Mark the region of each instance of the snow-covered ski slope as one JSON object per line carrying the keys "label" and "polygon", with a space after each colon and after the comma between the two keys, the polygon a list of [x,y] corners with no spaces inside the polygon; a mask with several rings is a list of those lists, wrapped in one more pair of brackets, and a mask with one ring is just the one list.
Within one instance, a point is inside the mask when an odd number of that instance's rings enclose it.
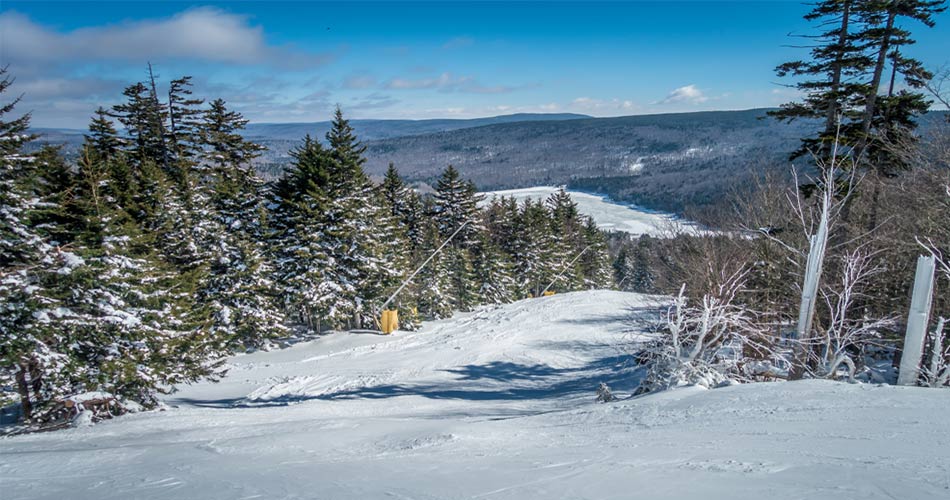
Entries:
{"label": "snow-covered ski slope", "polygon": [[[736,386],[713,390],[687,388],[625,400],[638,375],[624,348],[637,339],[635,316],[654,307],[656,298],[597,290],[530,299],[429,324],[420,332],[398,332],[390,337],[342,332],[283,350],[235,357],[223,383],[194,385],[168,398],[169,410],[127,416],[91,427],[0,439],[0,499],[34,499],[553,499],[938,499],[950,498],[950,393],[936,390],[814,381]],[[607,382],[623,399],[607,405],[593,402],[599,382]]]}
{"label": "snow-covered ski slope", "polygon": [[[680,232],[694,232],[699,231],[695,225],[669,214],[650,211],[628,204],[616,203],[603,196],[574,191],[566,191],[577,204],[579,212],[592,218],[602,230],[626,232],[635,235],[648,234],[652,236],[667,236]],[[519,189],[484,192],[485,200],[486,204],[492,197],[513,197],[520,202],[525,199],[544,200],[559,189],[555,187],[542,186]]]}

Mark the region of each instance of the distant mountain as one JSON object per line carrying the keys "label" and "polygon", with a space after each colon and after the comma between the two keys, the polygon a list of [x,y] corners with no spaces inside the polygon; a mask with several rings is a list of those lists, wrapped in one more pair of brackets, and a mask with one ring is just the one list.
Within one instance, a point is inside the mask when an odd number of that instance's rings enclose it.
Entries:
{"label": "distant mountain", "polygon": [[667,114],[538,122],[505,123],[415,136],[368,141],[367,172],[378,175],[392,161],[409,180],[431,182],[447,164],[452,164],[484,190],[544,185],[567,184],[576,189],[605,193],[616,199],[665,210],[682,211],[685,206],[708,204],[745,179],[752,167],[788,169],[787,155],[798,145],[799,138],[811,131],[815,125],[807,122],[784,124],[765,117],[766,109]]}
{"label": "distant mountain", "polygon": [[[472,119],[385,120],[351,120],[351,124],[362,141],[378,140],[399,137],[449,131],[480,126],[531,121],[556,121],[591,118],[586,115],[568,113],[550,114],[539,114],[522,113],[515,114]],[[314,137],[322,138],[330,128],[330,121],[305,123],[252,123],[248,125],[244,135],[250,138],[260,138],[268,140],[298,140],[309,134]]]}
{"label": "distant mountain", "polygon": [[[633,202],[650,208],[680,212],[687,206],[702,206],[715,202],[732,189],[745,187],[754,174],[769,170],[789,175],[791,166],[787,156],[800,145],[800,138],[814,133],[819,124],[809,120],[781,123],[766,116],[768,109],[739,110],[578,119],[566,121],[530,121],[498,124],[413,136],[367,141],[367,172],[381,175],[390,161],[396,165],[402,175],[413,181],[432,182],[446,165],[452,164],[484,190],[565,184],[575,189],[606,194],[615,200]],[[922,132],[937,121],[946,122],[947,112],[933,112],[922,118]],[[799,167],[808,167],[807,158],[796,162]]]}
{"label": "distant mountain", "polygon": [[[788,153],[798,147],[800,138],[812,134],[819,125],[806,120],[785,124],[766,117],[767,108],[738,111],[722,111],[597,118],[573,114],[521,114],[464,120],[355,120],[351,122],[367,149],[366,170],[372,175],[381,175],[391,161],[409,181],[431,183],[447,165],[452,164],[484,190],[565,184],[575,189],[606,194],[619,201],[627,201],[657,209],[680,212],[686,207],[712,204],[733,188],[745,186],[755,173],[767,170],[789,173]],[[258,169],[267,177],[277,176],[291,160],[287,152],[307,134],[321,139],[329,128],[329,122],[249,125],[246,136],[270,148],[259,160]],[[82,131],[58,129],[35,129],[44,135],[40,142],[67,143],[67,153],[77,150],[82,140]],[[931,124],[946,121],[947,112],[931,112],[922,119],[921,129],[925,131]]]}

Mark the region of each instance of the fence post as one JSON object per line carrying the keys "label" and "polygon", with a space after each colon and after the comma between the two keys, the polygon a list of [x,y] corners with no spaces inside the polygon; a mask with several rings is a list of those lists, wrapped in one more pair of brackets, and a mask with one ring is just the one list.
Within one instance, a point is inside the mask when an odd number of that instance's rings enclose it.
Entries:
{"label": "fence post", "polygon": [[899,370],[898,385],[916,385],[919,375],[920,363],[923,352],[932,301],[933,286],[935,270],[935,259],[933,255],[918,257],[910,310],[908,315],[907,326]]}

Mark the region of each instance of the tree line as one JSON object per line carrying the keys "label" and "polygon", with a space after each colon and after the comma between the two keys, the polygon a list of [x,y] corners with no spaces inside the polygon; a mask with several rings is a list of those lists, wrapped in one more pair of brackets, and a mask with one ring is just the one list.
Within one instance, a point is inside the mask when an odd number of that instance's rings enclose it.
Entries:
{"label": "tree line", "polygon": [[[29,155],[22,148],[31,139],[28,115],[9,120],[17,99],[0,108],[0,357],[0,407],[19,400],[25,420],[39,422],[48,417],[47,410],[67,396],[94,391],[106,392],[128,406],[155,407],[158,395],[180,384],[223,375],[223,358],[236,351],[271,347],[278,338],[344,329],[375,328],[383,302],[454,233],[458,233],[388,306],[399,311],[404,329],[416,328],[421,320],[440,318],[484,304],[500,304],[554,290],[563,291],[611,285],[605,236],[562,190],[546,201],[482,200],[474,186],[449,165],[430,194],[422,196],[405,183],[392,165],[381,182],[375,184],[362,169],[365,149],[338,108],[324,142],[307,135],[291,152],[293,163],[276,182],[264,183],[251,164],[263,148],[240,135],[247,121],[220,99],[207,103],[194,97],[189,76],[170,81],[167,94],[160,97],[153,77],[146,81],[126,87],[122,104],[96,111],[77,162],[70,164],[51,146]],[[13,82],[3,69],[0,94]]]}

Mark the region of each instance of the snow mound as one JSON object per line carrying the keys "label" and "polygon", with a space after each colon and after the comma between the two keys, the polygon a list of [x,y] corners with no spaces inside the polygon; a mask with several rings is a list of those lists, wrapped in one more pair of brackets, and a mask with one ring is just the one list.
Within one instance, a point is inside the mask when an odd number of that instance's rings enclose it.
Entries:
{"label": "snow mound", "polygon": [[[630,498],[785,499],[802,498],[919,499],[946,498],[950,492],[950,429],[944,423],[950,411],[950,399],[945,391],[891,386],[854,385],[824,381],[744,385],[711,390],[690,387],[629,399],[639,373],[624,349],[639,338],[632,316],[652,312],[661,298],[597,290],[566,294],[479,310],[389,336],[353,333],[335,334],[282,350],[233,357],[228,377],[218,384],[196,384],[167,399],[168,411],[136,413],[90,427],[0,439],[0,490],[4,499],[326,498],[343,499],[414,498],[548,499],[553,498]],[[595,401],[597,387],[604,381],[621,400],[604,404]]]}

